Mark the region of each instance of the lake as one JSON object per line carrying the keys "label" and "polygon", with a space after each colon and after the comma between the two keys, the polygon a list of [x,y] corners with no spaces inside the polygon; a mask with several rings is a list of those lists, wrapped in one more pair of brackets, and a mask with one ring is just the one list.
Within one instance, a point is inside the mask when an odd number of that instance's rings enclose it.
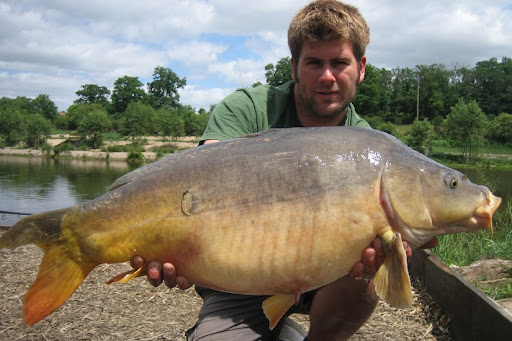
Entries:
{"label": "lake", "polygon": [[[36,213],[68,207],[94,198],[106,192],[110,184],[120,176],[132,170],[127,162],[119,161],[107,161],[72,159],[53,159],[34,157],[27,157],[5,156],[0,155],[0,226],[11,226],[23,216],[15,214],[7,214],[2,212]],[[512,199],[512,170],[458,168],[462,172],[466,173],[472,182],[487,185],[495,195],[502,197],[505,202]]]}
{"label": "lake", "polygon": [[121,161],[107,161],[72,159],[54,159],[35,157],[27,157],[5,156],[0,155],[0,225],[9,226],[16,222],[21,216],[14,214],[6,214],[1,212],[37,213],[68,207],[94,198],[106,192],[110,184],[120,176],[132,170],[128,163]]}

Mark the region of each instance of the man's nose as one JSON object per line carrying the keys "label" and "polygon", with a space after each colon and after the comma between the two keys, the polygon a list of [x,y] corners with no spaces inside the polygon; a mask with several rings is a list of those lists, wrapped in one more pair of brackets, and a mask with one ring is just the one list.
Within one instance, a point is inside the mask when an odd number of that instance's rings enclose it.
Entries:
{"label": "man's nose", "polygon": [[322,72],[320,78],[321,81],[331,82],[335,82],[335,78],[332,71],[330,66],[325,66],[322,70]]}

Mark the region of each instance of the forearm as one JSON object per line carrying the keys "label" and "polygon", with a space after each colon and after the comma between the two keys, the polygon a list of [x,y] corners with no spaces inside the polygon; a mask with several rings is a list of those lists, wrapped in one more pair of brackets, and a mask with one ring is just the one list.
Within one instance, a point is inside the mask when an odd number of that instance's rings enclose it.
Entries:
{"label": "forearm", "polygon": [[352,335],[366,322],[373,312],[377,304],[379,299],[376,293],[372,282],[368,282],[364,279],[356,279],[349,274],[328,285],[318,290],[314,298],[311,306],[310,323],[310,330],[307,339],[308,341],[323,340],[343,340],[347,339]]}

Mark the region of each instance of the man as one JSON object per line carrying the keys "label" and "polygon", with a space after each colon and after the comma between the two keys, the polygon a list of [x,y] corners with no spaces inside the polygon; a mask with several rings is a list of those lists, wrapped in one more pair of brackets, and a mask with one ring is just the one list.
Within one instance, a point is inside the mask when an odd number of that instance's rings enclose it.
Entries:
{"label": "man", "polygon": [[[278,87],[262,86],[250,89],[241,89],[230,95],[217,105],[201,140],[206,144],[272,128],[282,128],[298,126],[333,126],[340,125],[370,127],[367,123],[357,115],[351,102],[356,94],[358,84],[364,79],[366,62],[365,49],[369,41],[369,29],[356,8],[333,0],[319,0],[308,5],[296,14],[291,23],[288,33],[288,41],[292,57],[292,81]],[[307,340],[344,340],[356,332],[372,313],[379,300],[370,281],[385,256],[378,238],[362,253],[362,261],[353,266],[352,273],[312,292],[302,295],[301,302],[292,312],[309,312],[311,324]],[[282,322],[271,332],[268,328],[268,323],[261,309],[261,303],[265,297],[228,294],[201,287],[196,287],[204,302],[198,322],[187,334],[188,340],[276,340],[281,327]],[[150,262],[147,279],[154,285],[158,285],[164,280],[168,286],[191,287],[190,283],[176,272],[172,264]],[[131,263],[135,267],[144,261],[136,256]],[[405,245],[409,257],[411,248]]]}

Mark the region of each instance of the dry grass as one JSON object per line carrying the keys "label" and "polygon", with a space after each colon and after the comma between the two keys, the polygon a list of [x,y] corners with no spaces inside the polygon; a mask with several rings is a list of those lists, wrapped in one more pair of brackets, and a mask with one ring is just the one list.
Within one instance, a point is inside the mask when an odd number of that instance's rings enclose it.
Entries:
{"label": "dry grass", "polygon": [[[192,289],[185,291],[174,289],[170,291],[162,285],[155,289],[142,279],[138,279],[126,284],[116,284],[108,286],[104,282],[119,273],[130,269],[128,264],[102,265],[95,269],[67,302],[55,312],[29,329],[22,322],[22,309],[23,297],[35,277],[42,254],[36,246],[25,246],[12,251],[0,250],[0,294],[2,298],[0,302],[0,340],[184,340],[184,332],[193,325],[201,305],[201,300]],[[396,310],[382,301],[370,320],[352,339],[360,340],[452,340],[448,331],[449,318],[441,314],[439,309],[421,287],[415,280],[413,310]],[[293,319],[308,329],[308,318],[304,315],[294,315]]]}

